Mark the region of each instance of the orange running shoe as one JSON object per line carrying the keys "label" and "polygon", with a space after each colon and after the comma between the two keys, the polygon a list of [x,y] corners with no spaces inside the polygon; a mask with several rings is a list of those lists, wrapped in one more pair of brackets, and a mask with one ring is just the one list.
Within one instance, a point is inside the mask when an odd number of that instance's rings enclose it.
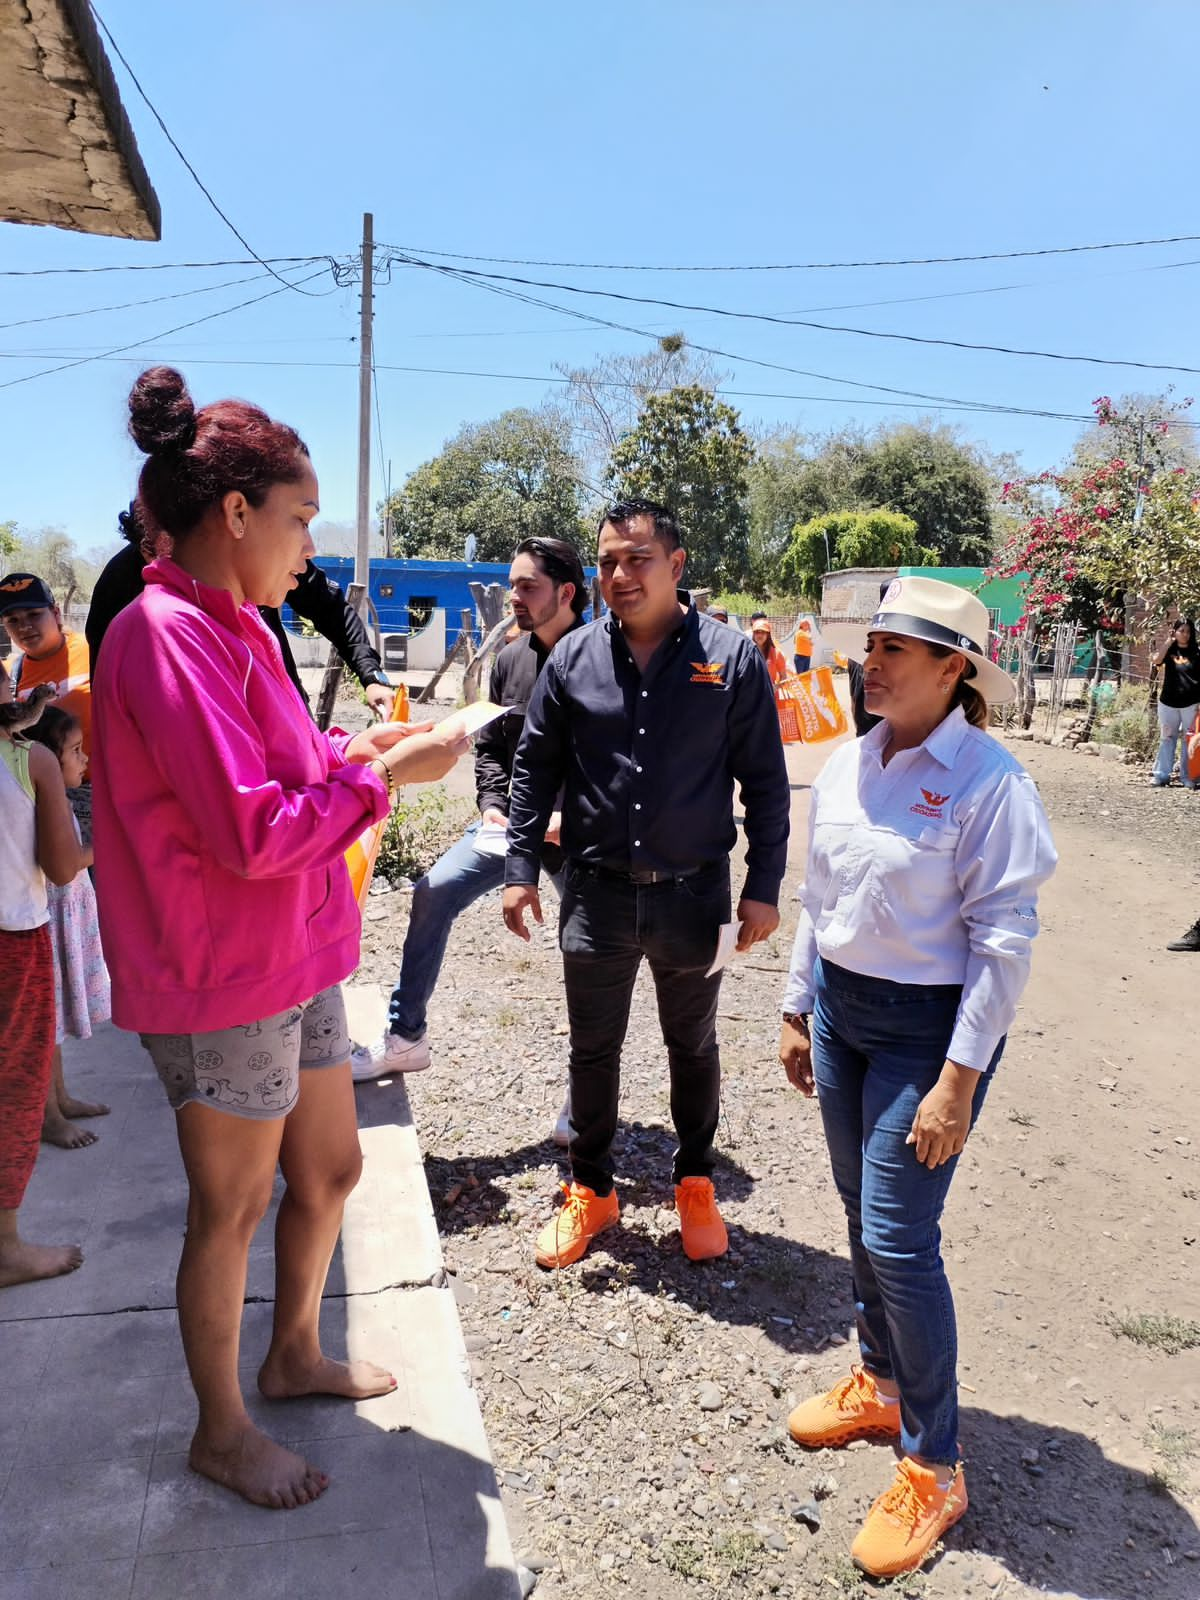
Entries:
{"label": "orange running shoe", "polygon": [[956,1467],[948,1487],[939,1489],[935,1469],[924,1467],[907,1455],[900,1460],[893,1485],[874,1503],[850,1551],[856,1566],[874,1577],[889,1578],[918,1569],[946,1531],[960,1519],[969,1507],[961,1462]]}
{"label": "orange running shoe", "polygon": [[602,1198],[586,1186],[574,1182],[560,1185],[566,1198],[555,1218],[540,1232],[536,1244],[536,1262],[544,1268],[557,1268],[572,1264],[584,1255],[594,1237],[619,1222],[619,1206],[615,1191]]}
{"label": "orange running shoe", "polygon": [[885,1404],[879,1394],[873,1376],[863,1368],[855,1366],[849,1375],[827,1392],[804,1401],[790,1413],[787,1425],[792,1438],[801,1444],[815,1448],[838,1446],[857,1439],[874,1438],[896,1438],[900,1432],[900,1403]]}
{"label": "orange running shoe", "polygon": [[685,1177],[675,1188],[676,1207],[680,1217],[683,1252],[694,1262],[722,1256],[728,1249],[727,1231],[717,1206],[712,1182],[702,1176]]}

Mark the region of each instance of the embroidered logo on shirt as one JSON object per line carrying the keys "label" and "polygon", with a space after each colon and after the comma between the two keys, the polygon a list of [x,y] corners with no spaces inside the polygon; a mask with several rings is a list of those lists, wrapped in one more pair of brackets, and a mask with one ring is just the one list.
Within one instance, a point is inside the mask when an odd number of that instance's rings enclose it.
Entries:
{"label": "embroidered logo on shirt", "polygon": [[721,676],[725,662],[698,662],[692,661],[690,664],[694,670],[690,682],[695,683],[704,683],[716,685],[722,685],[723,681]]}
{"label": "embroidered logo on shirt", "polygon": [[923,798],[923,803],[919,802],[912,805],[910,809],[913,813],[939,820],[943,818],[943,808],[951,797],[947,794],[941,794],[927,790],[922,787],[920,791]]}

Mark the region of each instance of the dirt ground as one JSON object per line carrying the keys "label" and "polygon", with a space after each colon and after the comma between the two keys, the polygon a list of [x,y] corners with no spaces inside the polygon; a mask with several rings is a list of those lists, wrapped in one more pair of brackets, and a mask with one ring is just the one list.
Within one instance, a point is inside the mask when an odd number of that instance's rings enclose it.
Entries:
{"label": "dirt ground", "polygon": [[[791,750],[793,844],[779,936],[728,970],[720,1004],[725,1096],[717,1186],[732,1241],[723,1260],[694,1266],[680,1254],[671,1203],[666,1072],[650,986],[640,980],[625,1055],[618,1165],[623,1224],[574,1268],[550,1276],[532,1264],[533,1234],[552,1211],[564,1167],[547,1134],[563,1099],[566,1047],[550,890],[546,930],[527,948],[504,931],[494,895],[458,922],[431,1014],[434,1066],[408,1086],[516,1548],[537,1577],[536,1600],[636,1595],[663,1600],[722,1589],[732,1597],[872,1594],[845,1555],[867,1505],[891,1478],[891,1450],[874,1444],[810,1455],[789,1442],[781,1425],[794,1402],[840,1376],[854,1355],[845,1240],[815,1107],[790,1090],[776,1061],[778,1003],[795,920],[809,784],[827,751]],[[1145,773],[1061,749],[1026,742],[1012,746],[1040,783],[1062,860],[1044,895],[1034,972],[991,1096],[958,1172],[945,1219],[945,1251],[960,1316],[962,1436],[971,1508],[926,1573],[894,1586],[909,1597],[1066,1595],[1098,1600],[1197,1600],[1200,1590],[1200,1347],[1169,1353],[1170,1333],[1200,1333],[1200,1122],[1194,1088],[1200,957],[1164,951],[1200,913],[1199,794],[1148,788]],[[404,930],[406,894],[372,897],[360,978],[391,982]],[[1134,1339],[1118,1332],[1120,1318],[1179,1318],[1177,1323],[1129,1323]]]}

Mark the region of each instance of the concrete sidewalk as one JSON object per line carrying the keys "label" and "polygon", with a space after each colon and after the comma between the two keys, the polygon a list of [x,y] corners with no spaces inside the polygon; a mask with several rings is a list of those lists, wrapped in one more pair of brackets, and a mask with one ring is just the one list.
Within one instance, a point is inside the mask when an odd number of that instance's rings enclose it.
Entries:
{"label": "concrete sidewalk", "polygon": [[[209,1600],[246,1593],[260,1600],[324,1600],[350,1593],[358,1600],[513,1600],[521,1592],[451,1290],[445,1284],[440,1247],[402,1078],[358,1088],[365,1175],[350,1202],[321,1317],[329,1354],[369,1357],[392,1368],[400,1385],[392,1395],[362,1403],[318,1399],[270,1404],[258,1398],[253,1376],[268,1342],[272,1309],[272,1229],[267,1218],[252,1246],[242,1347],[244,1385],[253,1413],[276,1438],[303,1449],[333,1480],[319,1501],[289,1513],[256,1509],[187,1470],[185,1455],[196,1415],[174,1314],[174,1277],[184,1224],[186,1195],[171,1111],[137,1039],[106,1026],[88,1043],[66,1047],[66,1076],[75,1093],[109,1102],[112,1115],[92,1123],[100,1142],[71,1153],[44,1146],[22,1214],[22,1232],[38,1242],[82,1242],[87,1259],[75,1275],[0,1291],[0,1600]],[[354,997],[360,1028],[382,1001],[368,991]]]}

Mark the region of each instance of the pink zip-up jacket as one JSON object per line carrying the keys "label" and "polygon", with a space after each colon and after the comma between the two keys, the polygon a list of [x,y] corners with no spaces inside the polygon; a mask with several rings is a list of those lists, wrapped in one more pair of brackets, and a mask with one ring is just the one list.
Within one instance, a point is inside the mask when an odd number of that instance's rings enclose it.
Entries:
{"label": "pink zip-up jacket", "polygon": [[252,605],[237,606],[231,593],[199,583],[170,560],[159,559],[144,569],[145,592],[116,618],[108,631],[93,688],[93,796],[96,874],[102,942],[112,981],[112,1014],[118,1026],[143,1033],[192,1033],[250,1024],[305,1001],[350,974],[359,960],[360,920],[344,859],[345,850],[388,808],[385,785],[373,771],[344,759],[345,737],[319,733],[287,675],[276,642]]}

